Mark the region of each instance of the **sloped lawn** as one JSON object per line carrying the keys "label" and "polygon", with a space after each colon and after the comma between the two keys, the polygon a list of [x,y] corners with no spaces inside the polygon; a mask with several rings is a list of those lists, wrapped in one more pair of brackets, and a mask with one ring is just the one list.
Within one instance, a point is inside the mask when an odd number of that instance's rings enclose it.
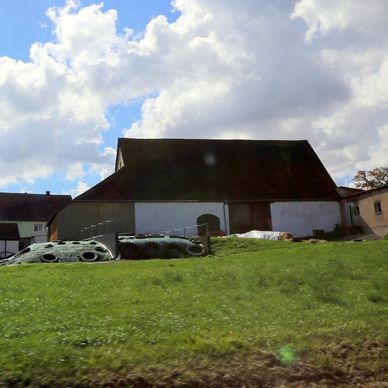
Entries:
{"label": "sloped lawn", "polygon": [[0,268],[0,385],[95,385],[99,383],[128,386],[174,385],[199,386],[241,386],[245,383],[273,387],[284,380],[288,385],[333,382],[337,384],[378,384],[386,379],[388,300],[388,241],[312,244],[233,239],[214,239],[214,256],[197,259],[133,261],[96,264],[36,264]]}

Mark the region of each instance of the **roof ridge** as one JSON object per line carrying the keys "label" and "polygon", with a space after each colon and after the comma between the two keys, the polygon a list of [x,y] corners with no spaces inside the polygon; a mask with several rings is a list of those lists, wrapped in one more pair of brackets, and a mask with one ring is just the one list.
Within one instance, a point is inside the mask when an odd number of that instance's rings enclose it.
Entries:
{"label": "roof ridge", "polygon": [[211,138],[130,138],[122,137],[117,139],[120,141],[125,141],[129,140],[142,141],[190,141],[207,142],[211,141],[218,142],[287,142],[291,143],[302,142],[308,142],[308,139],[293,139],[295,140],[287,139],[233,139]]}
{"label": "roof ridge", "polygon": [[124,167],[117,170],[113,172],[102,180],[91,187],[85,191],[74,198],[73,197],[73,201],[80,200],[82,200],[83,199],[79,197],[82,197],[88,194],[98,187],[99,186],[101,186],[114,179],[119,175],[124,174],[126,170],[125,169]]}
{"label": "roof ridge", "polygon": [[25,196],[35,196],[52,197],[71,197],[71,195],[69,194],[55,194],[49,193],[51,194],[39,193],[23,193],[5,192],[0,192],[0,195],[6,195]]}

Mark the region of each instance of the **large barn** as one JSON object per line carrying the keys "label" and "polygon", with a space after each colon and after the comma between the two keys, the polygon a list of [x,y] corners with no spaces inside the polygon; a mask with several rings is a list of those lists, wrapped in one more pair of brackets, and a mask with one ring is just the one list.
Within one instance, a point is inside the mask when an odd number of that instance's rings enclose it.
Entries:
{"label": "large barn", "polygon": [[340,206],[336,186],[315,152],[307,141],[176,139],[142,139],[120,138],[118,142],[115,172],[110,176],[73,200],[71,204],[57,214],[50,222],[50,234],[52,239],[69,239],[87,237],[85,233],[104,231],[139,233],[152,233],[167,232],[180,235],[201,233],[206,230],[214,234],[221,233],[227,234],[245,232],[251,230],[273,230],[290,232],[297,236],[313,235],[315,231],[331,231],[340,221]]}

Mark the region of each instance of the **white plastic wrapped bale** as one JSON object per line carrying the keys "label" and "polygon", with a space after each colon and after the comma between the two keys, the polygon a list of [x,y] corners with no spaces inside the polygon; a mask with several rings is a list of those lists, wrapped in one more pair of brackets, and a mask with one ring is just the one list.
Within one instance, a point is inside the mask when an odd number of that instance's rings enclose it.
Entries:
{"label": "white plastic wrapped bale", "polygon": [[84,241],[53,241],[49,242],[32,244],[23,250],[14,255],[0,261],[0,265],[8,265],[28,263],[46,263],[69,262],[75,262],[79,261],[88,262],[100,262],[113,260],[112,254],[104,244],[94,240],[88,240]]}
{"label": "white plastic wrapped bale", "polygon": [[269,231],[261,231],[253,230],[242,234],[234,234],[233,236],[239,237],[242,238],[252,238],[268,240],[282,240],[291,239],[295,237],[290,233],[289,232]]}

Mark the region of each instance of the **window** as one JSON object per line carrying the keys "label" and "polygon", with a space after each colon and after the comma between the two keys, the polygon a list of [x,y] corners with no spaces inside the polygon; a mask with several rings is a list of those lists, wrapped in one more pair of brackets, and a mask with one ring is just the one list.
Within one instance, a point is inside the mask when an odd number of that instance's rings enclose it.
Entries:
{"label": "window", "polygon": [[376,201],[374,204],[375,213],[378,214],[382,213],[381,203],[380,201]]}
{"label": "window", "polygon": [[34,232],[41,232],[43,229],[43,224],[34,224]]}
{"label": "window", "polygon": [[360,214],[359,206],[358,205],[354,205],[353,210],[353,215],[355,216],[359,216]]}

